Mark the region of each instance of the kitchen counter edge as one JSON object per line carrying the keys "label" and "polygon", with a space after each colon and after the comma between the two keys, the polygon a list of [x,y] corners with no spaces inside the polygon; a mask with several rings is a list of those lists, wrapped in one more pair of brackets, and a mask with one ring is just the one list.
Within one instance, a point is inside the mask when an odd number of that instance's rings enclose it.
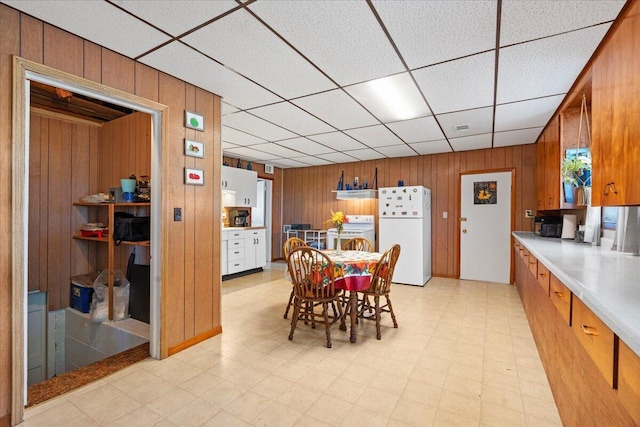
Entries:
{"label": "kitchen counter edge", "polygon": [[541,262],[614,332],[622,340],[637,354],[640,355],[640,258],[631,254],[608,250],[601,247],[578,243],[574,241],[540,237],[530,232],[516,232],[511,234]]}

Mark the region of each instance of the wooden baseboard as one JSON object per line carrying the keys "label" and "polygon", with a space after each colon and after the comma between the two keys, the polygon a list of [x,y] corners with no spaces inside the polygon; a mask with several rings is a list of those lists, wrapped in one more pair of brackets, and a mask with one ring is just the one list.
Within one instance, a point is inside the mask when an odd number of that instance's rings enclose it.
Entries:
{"label": "wooden baseboard", "polygon": [[217,327],[196,336],[190,339],[176,345],[168,348],[168,356],[170,356],[188,348],[205,340],[222,333],[222,326]]}

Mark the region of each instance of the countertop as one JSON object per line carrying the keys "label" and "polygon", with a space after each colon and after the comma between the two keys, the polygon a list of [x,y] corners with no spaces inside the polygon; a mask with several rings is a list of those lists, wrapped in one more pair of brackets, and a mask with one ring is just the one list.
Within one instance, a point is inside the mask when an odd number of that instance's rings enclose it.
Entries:
{"label": "countertop", "polygon": [[514,232],[513,236],[520,242],[603,321],[609,328],[637,354],[640,355],[640,257],[627,253],[612,251],[608,248],[579,243],[574,241],[540,237],[530,232]]}
{"label": "countertop", "polygon": [[266,226],[251,226],[247,227],[222,227],[223,232],[224,231],[227,231],[250,230],[266,229]]}

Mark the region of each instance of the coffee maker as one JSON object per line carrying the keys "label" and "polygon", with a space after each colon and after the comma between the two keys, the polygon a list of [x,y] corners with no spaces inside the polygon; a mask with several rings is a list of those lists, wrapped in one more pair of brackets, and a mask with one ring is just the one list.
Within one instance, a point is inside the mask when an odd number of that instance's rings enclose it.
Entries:
{"label": "coffee maker", "polygon": [[238,227],[247,227],[248,225],[249,210],[237,210],[237,215],[233,217],[233,226]]}

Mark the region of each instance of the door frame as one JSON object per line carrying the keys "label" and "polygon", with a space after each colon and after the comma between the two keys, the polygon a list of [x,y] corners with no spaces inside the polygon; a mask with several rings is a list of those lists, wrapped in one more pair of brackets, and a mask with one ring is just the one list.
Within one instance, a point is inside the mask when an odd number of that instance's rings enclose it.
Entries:
{"label": "door frame", "polygon": [[[460,279],[461,249],[461,219],[462,175],[470,175],[490,173],[494,173],[511,172],[511,195],[510,232],[515,231],[515,199],[516,195],[515,191],[516,175],[516,168],[493,168],[495,169],[471,170],[458,173],[457,180],[458,197],[456,202],[458,215],[457,224],[455,231],[456,233],[457,251],[456,272],[456,278]],[[510,259],[510,266],[509,283],[513,286],[514,280],[514,262],[513,251],[509,249]],[[513,238],[512,235],[509,242],[510,249]]]}
{"label": "door frame", "polygon": [[16,425],[23,420],[27,398],[26,375],[26,343],[27,287],[29,184],[29,145],[30,81],[37,81],[150,114],[152,118],[151,171],[154,181],[151,191],[152,205],[150,209],[153,218],[151,232],[151,257],[150,324],[150,356],[157,359],[161,357],[162,314],[161,310],[162,280],[162,173],[162,147],[167,139],[168,131],[167,124],[168,106],[61,71],[14,55],[13,60],[12,179],[12,230],[11,237],[12,271],[12,341],[11,422]]}

